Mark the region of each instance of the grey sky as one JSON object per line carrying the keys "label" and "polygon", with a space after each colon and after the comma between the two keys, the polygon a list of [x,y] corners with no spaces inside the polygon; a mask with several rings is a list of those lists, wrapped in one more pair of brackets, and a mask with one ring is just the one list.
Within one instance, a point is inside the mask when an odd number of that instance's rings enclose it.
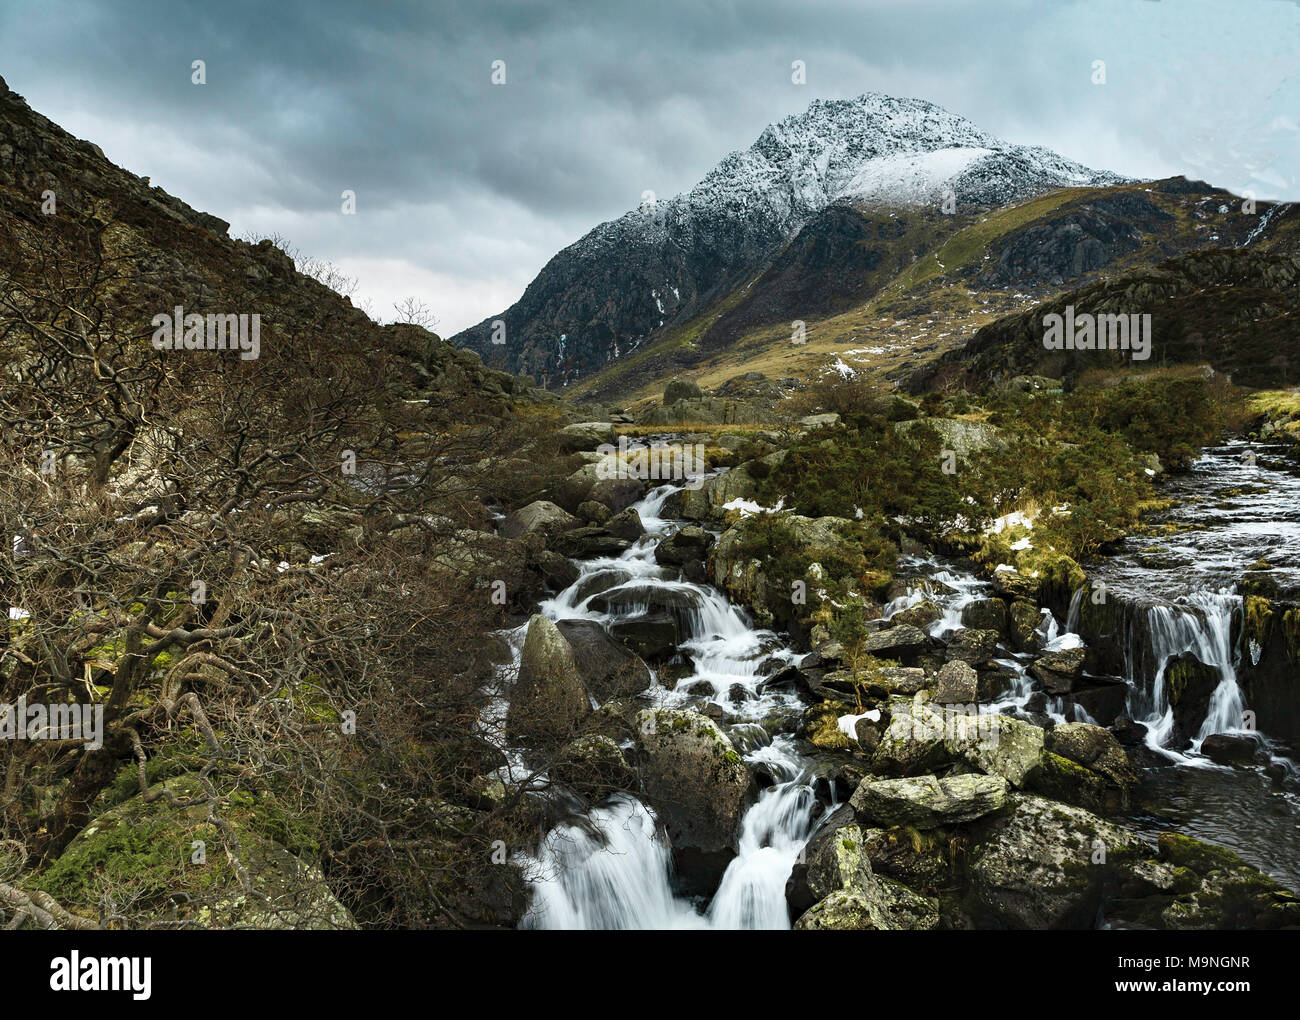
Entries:
{"label": "grey sky", "polygon": [[[665,197],[689,188],[728,151],[750,145],[768,122],[804,109],[812,99],[854,96],[869,90],[933,100],[1011,142],[1045,145],[1088,165],[1143,177],[1184,173],[1263,198],[1300,199],[1300,5],[1293,0],[916,0],[569,2],[342,2],[338,0],[129,0],[98,2],[0,0],[0,74],[38,110],[187,202],[232,222],[232,235],[283,233],[308,254],[332,260],[360,279],[359,293],[383,319],[396,298],[417,293],[435,307],[447,335],[511,304],[550,256],[598,223],[634,207],[647,188]],[[357,216],[340,214],[342,190],[356,190]],[[207,85],[191,85],[191,62],[206,61]],[[791,84],[791,61],[806,62],[807,85]],[[506,85],[491,84],[492,61],[506,61]],[[1093,84],[1095,60],[1105,60],[1106,84]]]}

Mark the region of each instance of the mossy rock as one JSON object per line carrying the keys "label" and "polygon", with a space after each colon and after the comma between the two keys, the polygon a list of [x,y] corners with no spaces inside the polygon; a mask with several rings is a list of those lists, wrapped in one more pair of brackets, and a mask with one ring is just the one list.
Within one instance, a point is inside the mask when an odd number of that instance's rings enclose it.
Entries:
{"label": "mossy rock", "polygon": [[[162,794],[151,800],[139,793],[102,814],[87,825],[33,883],[73,911],[95,918],[103,895],[110,891],[116,904],[158,921],[186,922],[199,927],[336,929],[357,927],[350,913],[332,894],[319,870],[267,835],[268,821],[286,814],[268,798],[241,792],[225,799],[220,813],[232,826],[240,842],[238,856],[252,883],[252,896],[242,887],[225,849],[221,832],[207,820],[208,808],[200,782],[193,774],[170,778],[150,793],[170,792],[181,802],[174,806]],[[197,843],[202,843],[204,858],[196,862]]]}

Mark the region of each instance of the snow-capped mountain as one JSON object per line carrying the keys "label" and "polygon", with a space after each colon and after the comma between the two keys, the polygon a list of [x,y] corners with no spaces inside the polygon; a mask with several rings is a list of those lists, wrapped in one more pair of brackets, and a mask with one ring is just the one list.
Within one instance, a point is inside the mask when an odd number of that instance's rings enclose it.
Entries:
{"label": "snow-capped mountain", "polygon": [[853,100],[817,100],[805,111],[768,126],[750,149],[729,154],[694,189],[666,201],[651,203],[597,227],[549,262],[513,307],[452,338],[490,358],[504,347],[492,345],[493,321],[505,322],[504,366],[554,384],[570,381],[639,346],[648,335],[682,322],[763,265],[813,217],[839,202],[891,207],[938,206],[947,199],[961,207],[1001,205],[1060,187],[1119,183],[1119,176],[1089,169],[1042,148],[1007,144],[934,103],[870,93]]}

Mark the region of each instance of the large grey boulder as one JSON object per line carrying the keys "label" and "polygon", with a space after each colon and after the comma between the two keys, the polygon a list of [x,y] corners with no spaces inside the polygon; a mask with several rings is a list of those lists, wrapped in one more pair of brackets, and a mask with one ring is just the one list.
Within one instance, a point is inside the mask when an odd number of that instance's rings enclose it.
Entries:
{"label": "large grey boulder", "polygon": [[896,699],[888,703],[892,720],[881,736],[871,764],[873,773],[893,777],[917,776],[958,762],[986,774],[1001,776],[1019,790],[1041,766],[1044,746],[1044,731],[1028,722],[999,714],[980,713],[962,708],[925,703],[919,697],[912,700]]}
{"label": "large grey boulder", "polygon": [[559,533],[579,527],[581,523],[578,519],[553,502],[542,500],[538,500],[508,515],[502,525],[501,532],[504,537],[512,539],[524,534],[538,533],[550,538]]}
{"label": "large grey boulder", "polygon": [[861,818],[877,826],[909,825],[919,829],[928,829],[971,821],[1001,808],[1006,800],[1008,785],[1006,780],[995,775],[962,774],[939,779],[932,775],[885,780],[863,780],[849,802]]}
{"label": "large grey boulder", "polygon": [[608,422],[585,422],[568,425],[558,431],[561,453],[596,450],[601,445],[612,444],[616,441],[617,433],[615,426]]}
{"label": "large grey boulder", "polygon": [[557,625],[560,632],[571,647],[577,671],[587,690],[602,704],[614,698],[634,696],[646,690],[651,684],[651,673],[646,663],[620,643],[609,636],[601,625],[593,621],[579,620],[565,620]]}
{"label": "large grey boulder", "polygon": [[542,615],[533,615],[528,625],[517,678],[511,692],[507,718],[507,732],[511,739],[540,746],[554,745],[571,738],[591,712],[590,699],[582,683],[572,649],[553,621]]}
{"label": "large grey boulder", "polygon": [[1036,660],[1030,667],[1030,673],[1038,679],[1047,693],[1056,695],[1069,693],[1076,685],[1080,679],[1086,652],[1082,647],[1047,653]]}
{"label": "large grey boulder", "polygon": [[1081,808],[1031,795],[1013,794],[1009,813],[988,823],[987,832],[980,834],[970,853],[970,901],[980,921],[1010,928],[1031,929],[1091,928],[1095,925],[1107,876],[1118,864],[1135,858],[1145,850],[1140,837]]}
{"label": "large grey boulder", "polygon": [[639,711],[635,718],[636,737],[646,798],[664,823],[675,851],[692,850],[712,854],[731,852],[743,812],[755,794],[754,781],[746,765],[724,732],[711,720],[698,712],[659,708]]}

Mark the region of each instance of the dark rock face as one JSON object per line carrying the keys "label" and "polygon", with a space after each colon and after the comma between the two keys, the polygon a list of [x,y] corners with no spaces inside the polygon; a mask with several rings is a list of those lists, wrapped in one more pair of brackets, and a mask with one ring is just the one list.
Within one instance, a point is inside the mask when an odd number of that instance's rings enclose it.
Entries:
{"label": "dark rock face", "polygon": [[[1061,295],[1028,311],[1012,314],[982,327],[965,345],[945,354],[912,377],[908,385],[913,392],[924,392],[936,378],[977,388],[1009,375],[1035,374],[1062,378],[1068,387],[1083,372],[1099,366],[1099,351],[1045,350],[1043,318],[1048,314],[1064,314],[1067,304],[1078,314],[1126,314],[1137,308],[1151,311],[1151,348],[1167,363],[1207,363],[1240,385],[1266,387],[1294,384],[1286,366],[1300,360],[1300,336],[1292,325],[1300,311],[1300,257],[1248,248],[1215,249],[1182,255]],[[1116,368],[1130,362],[1130,351],[1107,351],[1107,363]]]}
{"label": "dark rock face", "polygon": [[1059,287],[1104,267],[1121,255],[1137,250],[1144,235],[1157,231],[1162,223],[1172,218],[1145,196],[1124,194],[1098,198],[1082,206],[1069,208],[1065,213],[1034,223],[1005,240],[993,268],[981,274],[981,282],[994,287]]}
{"label": "dark rock face", "polygon": [[1261,731],[1300,747],[1300,647],[1300,605],[1288,601],[1267,599],[1257,595],[1246,595],[1244,602],[1243,646],[1238,678],[1249,707],[1255,714],[1255,726]]}
{"label": "dark rock face", "polygon": [[1202,662],[1193,653],[1188,652],[1171,658],[1167,664],[1164,677],[1170,705],[1173,711],[1175,749],[1182,749],[1190,746],[1207,714],[1210,700],[1221,679],[1219,670]]}
{"label": "dark rock face", "polygon": [[1248,765],[1255,762],[1259,749],[1255,741],[1246,736],[1227,734],[1212,734],[1203,740],[1200,751],[1219,765]]}
{"label": "dark rock face", "polygon": [[645,663],[625,647],[611,639],[600,625],[592,621],[564,620],[556,625],[572,649],[578,672],[586,687],[599,702],[603,703],[613,698],[633,696],[642,692],[649,686],[651,679],[649,670]]}
{"label": "dark rock face", "polygon": [[697,525],[686,525],[659,543],[655,550],[655,561],[666,566],[674,566],[680,568],[686,579],[700,583],[707,579],[706,562],[714,543],[713,536]]}
{"label": "dark rock face", "polygon": [[1069,693],[1080,678],[1085,656],[1084,648],[1077,648],[1048,653],[1031,664],[1030,671],[1039,681],[1047,693],[1055,695]]}

